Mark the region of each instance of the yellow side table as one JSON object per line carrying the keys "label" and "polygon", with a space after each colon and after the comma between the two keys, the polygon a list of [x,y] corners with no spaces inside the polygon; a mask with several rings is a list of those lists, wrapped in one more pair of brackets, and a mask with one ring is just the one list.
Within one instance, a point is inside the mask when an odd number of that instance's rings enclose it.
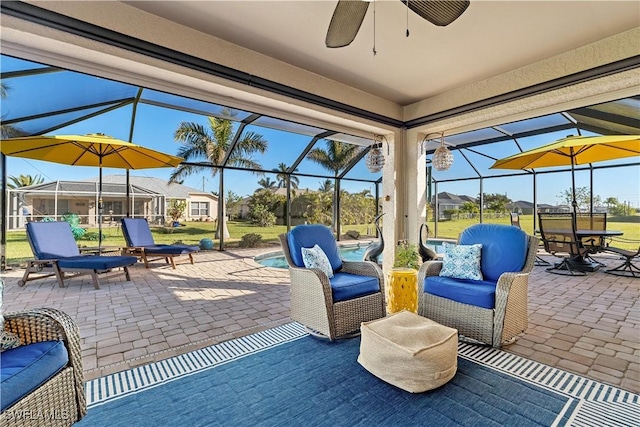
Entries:
{"label": "yellow side table", "polygon": [[404,309],[416,313],[418,308],[418,271],[410,268],[392,268],[389,273],[388,288],[388,292],[387,313],[390,314],[398,312]]}

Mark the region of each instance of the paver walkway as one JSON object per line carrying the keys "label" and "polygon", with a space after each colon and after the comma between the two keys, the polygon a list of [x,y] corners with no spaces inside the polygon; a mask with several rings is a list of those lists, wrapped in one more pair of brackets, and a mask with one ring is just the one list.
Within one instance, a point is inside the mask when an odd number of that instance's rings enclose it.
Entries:
{"label": "paver walkway", "polygon": [[[254,256],[269,250],[262,248],[197,253],[195,266],[183,260],[176,270],[158,262],[149,270],[139,263],[131,269],[132,282],[123,282],[118,278],[103,283],[101,290],[94,290],[89,276],[70,279],[66,288],[60,289],[52,278],[30,282],[24,288],[16,285],[24,270],[8,271],[2,276],[6,283],[5,296],[5,311],[17,311],[44,306],[60,309],[71,315],[79,325],[85,374],[87,380],[179,354],[289,322],[289,278],[287,270],[263,267],[253,260]],[[530,295],[529,299],[530,327],[518,341],[503,349],[531,359],[635,392],[640,394],[640,279],[618,277],[599,272],[582,277],[567,277],[549,274],[541,267],[535,267],[530,279]],[[610,258],[606,262],[619,262]]]}

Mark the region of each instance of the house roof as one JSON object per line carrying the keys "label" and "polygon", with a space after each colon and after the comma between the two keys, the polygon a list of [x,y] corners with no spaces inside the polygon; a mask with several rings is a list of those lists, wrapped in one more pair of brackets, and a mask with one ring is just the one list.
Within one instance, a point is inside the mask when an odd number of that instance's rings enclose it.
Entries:
{"label": "house roof", "polygon": [[[186,199],[190,195],[206,195],[217,199],[217,197],[211,193],[202,191],[195,188],[179,184],[171,184],[167,181],[160,178],[154,177],[138,176],[130,175],[130,183],[157,193],[162,194],[169,198],[182,199]],[[126,175],[121,175],[117,174],[103,176],[103,184],[119,184],[124,185],[126,182]],[[98,177],[82,180],[86,182],[98,182]]]}
{"label": "house roof", "polygon": [[[35,193],[42,194],[74,194],[80,194],[85,193],[91,195],[95,195],[98,191],[98,182],[74,181],[53,181],[45,183],[22,187],[12,190],[27,194],[31,194]],[[122,195],[126,194],[126,188],[124,184],[103,183],[102,193],[105,195]],[[151,197],[159,194],[146,188],[133,184],[130,190],[135,197]]]}

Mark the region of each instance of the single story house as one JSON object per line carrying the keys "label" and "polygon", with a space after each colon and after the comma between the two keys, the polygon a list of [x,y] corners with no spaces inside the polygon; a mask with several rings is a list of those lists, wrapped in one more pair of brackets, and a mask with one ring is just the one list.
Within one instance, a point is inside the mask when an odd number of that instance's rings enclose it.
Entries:
{"label": "single story house", "polygon": [[[79,216],[82,224],[90,227],[97,226],[99,219],[99,190],[98,177],[81,181],[65,181],[61,180],[13,189],[9,190],[8,205],[8,229],[21,229],[27,221],[40,221],[46,217],[59,219],[66,213],[73,213]],[[129,183],[130,216],[147,218],[151,224],[163,224],[169,221],[167,211],[172,200],[185,201],[187,205],[182,220],[193,221],[213,220],[217,218],[218,198],[213,194],[180,184],[171,184],[165,180],[153,177],[130,176]],[[108,175],[103,177],[102,194],[102,225],[117,225],[120,219],[127,215],[126,175]]]}

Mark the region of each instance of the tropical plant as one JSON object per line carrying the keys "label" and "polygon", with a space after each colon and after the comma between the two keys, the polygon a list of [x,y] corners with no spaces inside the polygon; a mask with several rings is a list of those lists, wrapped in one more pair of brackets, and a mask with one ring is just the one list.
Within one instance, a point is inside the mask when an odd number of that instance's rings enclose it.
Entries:
{"label": "tropical plant", "polygon": [[276,188],[277,184],[277,182],[276,181],[272,181],[270,177],[265,177],[267,178],[262,178],[258,181],[258,185],[265,189],[272,189]]}
{"label": "tropical plant", "polygon": [[[271,170],[277,173],[276,177],[277,183],[278,188],[287,188],[287,179],[290,183],[292,189],[299,189],[299,179],[297,176],[293,176],[288,173],[288,166],[284,163],[279,163],[278,167]],[[295,169],[294,172],[298,172],[298,169]]]}
{"label": "tropical plant", "polygon": [[229,217],[235,217],[239,214],[238,209],[243,198],[234,192],[229,189],[225,198],[225,201],[227,212],[229,212]]}
{"label": "tropical plant", "polygon": [[167,214],[171,219],[173,221],[179,221],[184,215],[186,208],[186,200],[171,199],[168,206],[167,210]]}
{"label": "tropical plant", "polygon": [[7,183],[7,186],[12,189],[28,186],[40,184],[44,182],[44,178],[39,175],[32,176],[30,175],[22,175],[22,174],[17,177],[15,176],[9,176],[8,178],[10,182]]}
{"label": "tropical plant", "polygon": [[[174,134],[174,139],[183,145],[177,150],[177,155],[188,161],[198,161],[205,160],[210,162],[213,167],[181,163],[171,174],[169,182],[177,182],[185,177],[208,168],[211,172],[211,176],[215,176],[220,168],[214,166],[221,166],[234,139],[234,129],[232,120],[215,117],[208,117],[208,126],[192,122],[181,122]],[[266,152],[268,143],[261,134],[253,132],[242,132],[227,160],[226,165],[236,167],[248,169],[260,169],[261,165],[252,159],[253,154]],[[223,198],[223,220],[218,226],[215,237],[219,238],[222,233],[226,234],[226,215]],[[233,112],[227,108],[221,112],[221,116],[233,117]]]}
{"label": "tropical plant", "polygon": [[394,265],[394,267],[399,268],[411,268],[416,270],[420,268],[421,262],[420,256],[416,249],[415,245],[410,245],[405,241],[401,241],[396,247]]}
{"label": "tropical plant", "polygon": [[[308,154],[308,159],[318,164],[329,171],[333,172],[335,178],[337,178],[340,172],[353,162],[357,156],[359,156],[365,148],[360,146],[331,140],[326,140],[326,149],[316,148],[312,149]],[[336,230],[337,220],[337,199],[339,196],[334,190],[333,203],[333,212],[332,219],[333,229]]]}

